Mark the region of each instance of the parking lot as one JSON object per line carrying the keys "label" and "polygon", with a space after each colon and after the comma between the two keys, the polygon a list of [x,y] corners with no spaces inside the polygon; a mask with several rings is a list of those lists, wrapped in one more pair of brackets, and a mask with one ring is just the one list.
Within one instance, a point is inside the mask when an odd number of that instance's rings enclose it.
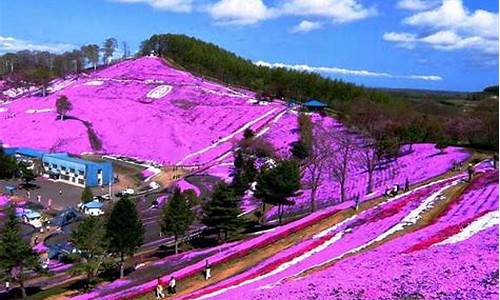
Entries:
{"label": "parking lot", "polygon": [[32,202],[37,202],[38,196],[41,196],[41,204],[47,208],[49,199],[52,199],[52,203],[51,208],[57,210],[61,210],[67,207],[75,206],[80,202],[81,194],[83,189],[79,187],[63,183],[51,181],[44,178],[39,177],[33,182],[34,186],[27,189],[22,188],[23,180],[0,180],[0,188],[2,193],[5,192],[5,187],[8,185],[17,187],[14,193],[15,196],[19,196],[27,199]]}

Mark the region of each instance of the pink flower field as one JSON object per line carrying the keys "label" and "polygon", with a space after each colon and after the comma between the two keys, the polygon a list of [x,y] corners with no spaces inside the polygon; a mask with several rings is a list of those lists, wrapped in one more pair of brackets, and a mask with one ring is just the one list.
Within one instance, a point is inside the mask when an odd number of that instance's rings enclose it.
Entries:
{"label": "pink flower field", "polygon": [[[349,172],[346,187],[346,199],[351,199],[357,194],[363,200],[371,199],[381,195],[387,187],[391,188],[395,184],[399,184],[402,188],[406,179],[412,184],[418,183],[443,174],[450,170],[454,162],[463,162],[471,155],[462,148],[454,147],[448,147],[443,154],[432,144],[415,144],[410,151],[408,144],[402,147],[400,157],[396,160],[382,163],[380,167],[376,169],[373,175],[373,193],[366,195],[366,188],[368,180],[368,175],[363,169],[360,162],[361,148],[355,149],[352,160],[349,164]],[[280,125],[270,129],[264,136],[283,151],[285,145],[297,140],[297,121],[296,116],[292,117],[288,114]],[[338,202],[339,184],[333,181],[329,175],[325,174],[323,181],[318,190],[317,197],[318,207],[324,207]],[[340,134],[351,134],[346,132],[346,128],[340,123],[329,117],[324,117],[314,114],[312,120],[324,128]],[[294,199],[295,205],[285,208],[285,215],[308,210],[310,206],[310,190],[305,189],[300,196]],[[266,218],[271,219],[277,217],[277,208],[273,208],[266,213]],[[330,143],[335,146],[336,141],[334,140]],[[306,172],[305,176],[309,176]]]}
{"label": "pink flower field", "polygon": [[[102,152],[109,154],[117,154],[149,160],[165,164],[200,164],[215,158],[231,147],[231,143],[240,138],[244,129],[262,126],[285,108],[283,104],[277,102],[266,105],[249,104],[253,96],[252,92],[233,89],[196,77],[186,72],[179,71],[169,66],[161,59],[154,57],[145,57],[138,59],[125,61],[85,76],[62,82],[54,82],[50,90],[54,91],[46,97],[26,96],[9,103],[0,104],[0,140],[11,146],[26,146],[47,150],[67,151],[76,154],[92,151],[87,134],[87,129],[83,122],[90,122],[97,135],[102,141]],[[58,120],[55,110],[55,100],[61,95],[67,95],[74,108],[69,114],[71,118],[64,121]]]}
{"label": "pink flower field", "polygon": [[[373,244],[386,238],[416,221],[421,213],[439,201],[440,192],[456,183],[460,178],[444,180],[395,199],[362,213],[318,234],[311,240],[306,240],[260,263],[252,269],[188,295],[181,299],[279,299],[285,297],[289,299],[386,299],[410,297],[417,299],[498,299],[498,172],[490,172],[475,180],[470,187],[430,224],[419,230],[397,237],[374,249],[367,248]],[[306,274],[316,269],[321,271]],[[329,267],[330,262],[338,262]],[[442,238],[436,239],[436,234]]]}

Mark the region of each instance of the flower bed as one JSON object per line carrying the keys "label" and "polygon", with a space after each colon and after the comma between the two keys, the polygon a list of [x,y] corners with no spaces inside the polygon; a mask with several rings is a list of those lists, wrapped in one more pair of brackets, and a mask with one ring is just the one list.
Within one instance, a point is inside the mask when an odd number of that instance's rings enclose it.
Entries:
{"label": "flower bed", "polygon": [[439,182],[430,186],[424,187],[406,195],[402,195],[366,211],[352,218],[346,220],[315,236],[310,240],[306,240],[267,259],[248,271],[187,296],[186,299],[194,298],[199,299],[211,298],[216,299],[220,297],[231,299],[250,290],[275,284],[286,278],[330,261],[339,259],[349,254],[356,253],[398,231],[402,230],[404,226],[415,223],[424,208],[428,208],[430,203],[436,200],[440,192],[456,182],[452,179]]}
{"label": "flower bed", "polygon": [[[347,204],[342,204],[335,207],[312,214],[304,218],[280,227],[275,230],[265,233],[257,237],[241,242],[236,246],[211,256],[207,258],[211,264],[216,265],[235,258],[245,256],[250,252],[270,244],[294,232],[301,230],[330,216],[344,209],[348,208]],[[100,297],[100,299],[120,299],[131,298],[135,296],[147,293],[153,290],[156,284],[156,279],[127,289]],[[164,275],[159,279],[164,280],[168,280],[170,276],[174,276],[179,280],[200,273],[205,266],[205,262],[200,262],[177,271],[171,274]],[[84,295],[74,298],[77,299],[89,299]]]}
{"label": "flower bed", "polygon": [[[277,285],[257,286],[265,289],[254,289],[236,290],[232,293],[225,293],[213,298],[222,299],[229,299],[239,291],[239,299],[264,299],[285,297],[289,299],[303,299],[309,297],[321,299],[334,295],[339,299],[352,299],[352,295],[357,295],[358,299],[375,299],[391,297],[419,297],[426,299],[498,299],[498,225],[498,208],[498,172],[490,172],[474,181],[457,200],[452,203],[434,222],[421,229],[394,239],[376,248],[342,260],[326,270],[312,274],[296,281],[287,281]],[[489,215],[493,215],[493,222],[479,222],[484,225],[479,230],[473,231],[474,235],[458,238],[451,244],[437,244],[431,243],[424,245],[421,241],[431,241],[433,237],[440,233],[447,237],[452,236],[467,225]],[[403,251],[414,245],[421,245],[409,251]],[[432,241],[437,242],[445,238],[441,237]],[[365,228],[366,222],[359,227]],[[433,244],[437,246],[428,247]]]}

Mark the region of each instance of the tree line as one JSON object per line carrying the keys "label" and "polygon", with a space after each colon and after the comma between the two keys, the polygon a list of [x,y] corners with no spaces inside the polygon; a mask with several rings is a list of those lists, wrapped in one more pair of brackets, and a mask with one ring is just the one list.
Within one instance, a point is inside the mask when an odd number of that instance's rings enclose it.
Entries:
{"label": "tree line", "polygon": [[[325,78],[315,73],[254,65],[252,61],[240,57],[213,44],[183,35],[170,34],[152,35],[140,45],[140,55],[157,54],[194,73],[221,81],[227,84],[246,87],[257,92],[257,96],[265,99],[280,98],[302,102],[311,98],[317,98],[327,103],[344,122],[361,132],[377,139],[381,136],[390,136],[401,143],[432,142],[452,145],[456,144],[498,150],[498,100],[482,97],[473,106],[443,105],[432,99],[424,99],[420,101],[410,101],[404,97],[400,97],[381,90],[371,89],[334,79]],[[482,94],[498,93],[498,87],[488,87]]]}
{"label": "tree line", "polygon": [[45,95],[45,86],[53,79],[59,77],[64,77],[70,74],[77,74],[89,68],[95,70],[100,64],[105,65],[110,63],[117,50],[121,49],[122,58],[130,57],[130,49],[128,45],[124,40],[120,46],[116,38],[107,38],[101,46],[94,44],[83,45],[78,49],[67,51],[61,54],[57,54],[46,51],[36,51],[24,50],[13,53],[7,53],[0,56],[0,76],[14,87],[34,85],[41,86]]}

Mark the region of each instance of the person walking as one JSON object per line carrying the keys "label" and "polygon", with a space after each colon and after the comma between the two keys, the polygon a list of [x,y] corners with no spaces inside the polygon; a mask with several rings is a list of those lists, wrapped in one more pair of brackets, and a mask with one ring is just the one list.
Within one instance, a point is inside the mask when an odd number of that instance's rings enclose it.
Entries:
{"label": "person walking", "polygon": [[471,181],[473,176],[474,170],[472,163],[469,163],[468,166],[467,170],[468,172],[468,179],[469,183]]}
{"label": "person walking", "polygon": [[355,205],[355,211],[358,211],[359,208],[360,198],[359,194],[357,194],[354,199]]}
{"label": "person walking", "polygon": [[41,195],[37,195],[37,200],[40,204],[41,200]]}
{"label": "person walking", "polygon": [[405,180],[404,190],[405,192],[409,191],[409,184],[410,186],[409,180],[407,177]]}
{"label": "person walking", "polygon": [[204,273],[205,277],[205,280],[207,280],[211,278],[211,265],[209,263],[208,258],[206,261]]}
{"label": "person walking", "polygon": [[26,194],[28,200],[32,199],[31,198],[31,196],[30,191],[27,191]]}
{"label": "person walking", "polygon": [[176,281],[174,276],[171,276],[169,283],[169,294],[176,294]]}
{"label": "person walking", "polygon": [[160,278],[158,276],[156,288],[155,290],[156,292],[156,299],[161,299],[165,297],[164,293],[163,292],[163,286],[162,286]]}
{"label": "person walking", "polygon": [[59,190],[59,194],[62,198],[63,191],[62,193],[62,190]]}

